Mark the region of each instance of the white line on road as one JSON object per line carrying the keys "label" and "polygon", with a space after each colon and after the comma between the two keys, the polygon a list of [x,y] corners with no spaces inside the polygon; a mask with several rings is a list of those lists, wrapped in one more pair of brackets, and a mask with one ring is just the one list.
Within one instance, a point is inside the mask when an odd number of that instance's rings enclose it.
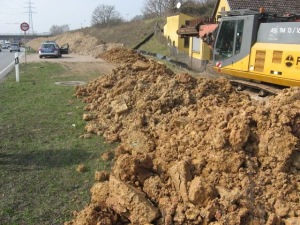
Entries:
{"label": "white line on road", "polygon": [[[10,64],[5,68],[1,71],[0,72],[0,79],[5,78],[1,76],[2,74],[3,73],[11,67],[15,62],[14,60],[11,64]],[[18,56],[20,57],[25,53],[23,52]]]}
{"label": "white line on road", "polygon": [[6,67],[6,68],[1,71],[0,70],[0,75],[10,67],[16,62],[13,62]]}

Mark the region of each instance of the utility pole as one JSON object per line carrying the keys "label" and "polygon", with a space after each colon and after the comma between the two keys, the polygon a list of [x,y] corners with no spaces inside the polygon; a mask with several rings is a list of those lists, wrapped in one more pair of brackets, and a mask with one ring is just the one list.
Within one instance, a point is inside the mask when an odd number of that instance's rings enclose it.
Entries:
{"label": "utility pole", "polygon": [[32,9],[35,7],[32,7],[32,4],[35,4],[30,1],[32,0],[30,0],[26,3],[28,3],[28,7],[25,7],[29,10],[27,12],[29,17],[28,21],[29,25],[29,29],[28,34],[34,34],[33,23],[32,14],[36,12],[32,12],[34,11]]}

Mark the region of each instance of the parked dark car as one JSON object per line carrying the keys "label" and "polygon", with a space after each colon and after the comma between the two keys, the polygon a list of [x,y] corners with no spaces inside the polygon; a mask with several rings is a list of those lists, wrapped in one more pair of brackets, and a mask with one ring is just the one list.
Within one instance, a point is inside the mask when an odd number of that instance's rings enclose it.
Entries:
{"label": "parked dark car", "polygon": [[60,48],[57,43],[56,43],[52,41],[48,41],[43,43],[42,43],[39,49],[39,56],[40,58],[45,57],[57,57],[57,58],[61,57],[62,54],[68,54],[69,49],[69,45],[67,44],[65,44]]}

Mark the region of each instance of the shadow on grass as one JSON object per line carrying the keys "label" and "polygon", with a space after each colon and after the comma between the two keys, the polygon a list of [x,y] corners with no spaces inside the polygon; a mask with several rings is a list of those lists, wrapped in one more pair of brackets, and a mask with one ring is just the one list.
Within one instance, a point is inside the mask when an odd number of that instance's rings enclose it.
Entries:
{"label": "shadow on grass", "polygon": [[0,169],[18,170],[22,169],[23,170],[44,169],[65,167],[81,163],[91,158],[92,154],[82,150],[62,149],[57,150],[53,150],[49,149],[50,150],[46,150],[38,151],[40,150],[32,151],[29,153],[22,153],[18,154],[14,153],[0,153]]}

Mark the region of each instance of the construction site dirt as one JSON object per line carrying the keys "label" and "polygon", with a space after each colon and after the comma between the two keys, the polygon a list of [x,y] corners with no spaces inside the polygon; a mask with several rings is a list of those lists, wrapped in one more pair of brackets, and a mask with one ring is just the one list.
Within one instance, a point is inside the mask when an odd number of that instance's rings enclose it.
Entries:
{"label": "construction site dirt", "polygon": [[91,135],[103,136],[107,142],[118,142],[118,147],[112,152],[107,152],[102,156],[102,160],[112,160],[113,164],[110,172],[104,171],[95,171],[95,183],[91,190],[91,202],[79,212],[74,212],[74,218],[64,225],[153,224],[157,225],[182,224],[215,225],[246,225],[250,224],[285,225],[300,224],[300,153],[299,149],[300,127],[300,88],[296,87],[285,89],[263,101],[258,100],[243,92],[237,92],[226,78],[210,78],[206,76],[193,76],[187,73],[175,73],[163,64],[124,48],[113,48],[96,56],[114,65],[108,74],[76,88],[76,96],[86,103],[84,118],[87,124],[81,138]]}
{"label": "construction site dirt", "polygon": [[115,49],[104,54],[104,59],[122,64],[109,74],[77,89],[76,95],[87,103],[85,118],[88,122],[85,132],[104,136],[108,142],[121,142],[114,154],[114,165],[111,173],[102,180],[97,181],[91,191],[91,204],[76,214],[75,219],[68,224],[221,224],[300,224],[299,215],[300,211],[299,198],[299,136],[299,106],[300,93],[298,88],[287,89],[263,103],[251,99],[249,95],[237,92],[226,79],[196,78],[188,74],[175,74],[164,65],[145,58],[130,51]]}

